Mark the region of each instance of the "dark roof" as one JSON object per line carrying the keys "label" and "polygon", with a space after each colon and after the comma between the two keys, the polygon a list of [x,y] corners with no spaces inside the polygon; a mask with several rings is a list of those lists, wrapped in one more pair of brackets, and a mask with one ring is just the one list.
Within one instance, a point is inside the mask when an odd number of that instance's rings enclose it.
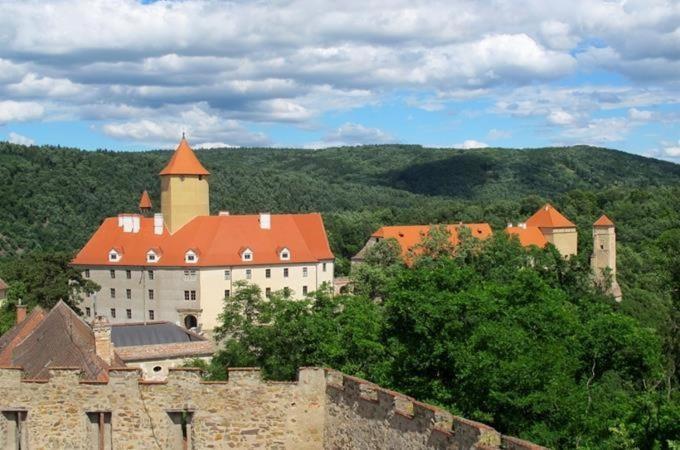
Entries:
{"label": "dark roof", "polygon": [[192,332],[170,322],[150,322],[146,324],[141,323],[127,324],[112,324],[112,331],[111,338],[115,347],[119,347],[176,343],[181,343],[197,341],[204,341],[205,339]]}
{"label": "dark roof", "polygon": [[34,308],[28,316],[21,322],[15,325],[0,337],[0,365],[7,366],[12,366],[12,353],[15,347],[26,337],[31,334],[36,327],[42,322],[46,314],[44,310],[38,306]]}
{"label": "dark roof", "polygon": [[[49,378],[49,367],[78,367],[83,371],[82,378],[86,380],[106,380],[109,365],[96,355],[94,335],[90,326],[83,320],[64,302],[60,301],[22,342],[17,345],[12,353],[12,365],[23,367],[25,378]],[[118,358],[112,365],[119,366],[125,365]]]}

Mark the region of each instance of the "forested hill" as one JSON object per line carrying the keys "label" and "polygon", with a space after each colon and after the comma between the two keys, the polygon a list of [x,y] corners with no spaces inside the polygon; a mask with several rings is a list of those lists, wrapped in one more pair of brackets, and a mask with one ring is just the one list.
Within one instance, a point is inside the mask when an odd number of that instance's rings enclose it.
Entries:
{"label": "forested hill", "polygon": [[[555,201],[561,195],[579,190],[596,194],[606,189],[680,185],[680,165],[606,149],[585,146],[520,150],[510,149],[485,149],[467,150],[423,148],[419,146],[382,145],[316,150],[284,149],[224,149],[198,150],[199,158],[211,172],[211,205],[213,211],[228,210],[236,213],[265,211],[320,211],[326,213],[334,246],[341,255],[353,251],[370,227],[382,222],[400,221],[477,220],[500,226],[506,221],[519,219],[544,199]],[[170,151],[125,152],[91,151],[46,146],[26,147],[2,142],[0,149],[0,251],[4,256],[31,249],[73,250],[82,245],[104,217],[135,210],[140,192],[148,188],[155,205],[159,205],[159,172],[171,155]],[[372,215],[355,237],[343,236],[341,213],[349,211]]]}

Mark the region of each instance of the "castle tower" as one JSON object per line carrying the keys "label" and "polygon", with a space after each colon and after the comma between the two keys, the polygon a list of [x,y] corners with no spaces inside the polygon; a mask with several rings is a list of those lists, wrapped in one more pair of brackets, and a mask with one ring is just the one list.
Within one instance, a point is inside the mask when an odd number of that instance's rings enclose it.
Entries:
{"label": "castle tower", "polygon": [[170,161],[160,173],[161,179],[161,210],[165,224],[171,234],[196,217],[209,215],[209,188],[207,178],[209,172],[204,168],[183,136]]}
{"label": "castle tower", "polygon": [[593,225],[593,253],[591,257],[591,265],[596,281],[600,283],[604,281],[605,270],[609,268],[611,279],[611,285],[608,290],[608,293],[612,294],[618,302],[622,300],[622,294],[621,289],[617,281],[616,276],[617,271],[616,264],[616,236],[614,223],[606,216],[602,215]]}
{"label": "castle tower", "polygon": [[139,209],[142,214],[147,214],[151,211],[152,207],[152,204],[148,193],[145,189],[141,196],[139,203]]}
{"label": "castle tower", "polygon": [[577,247],[578,235],[576,225],[569,220],[550,204],[546,204],[530,217],[526,221],[526,226],[534,227],[538,227],[540,231],[548,242],[554,245],[564,258],[577,254]]}

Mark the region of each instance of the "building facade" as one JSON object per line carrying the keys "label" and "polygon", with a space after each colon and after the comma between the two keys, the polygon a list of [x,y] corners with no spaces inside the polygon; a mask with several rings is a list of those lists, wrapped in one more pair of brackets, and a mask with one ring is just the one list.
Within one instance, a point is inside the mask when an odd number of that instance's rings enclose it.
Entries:
{"label": "building facade", "polygon": [[[201,330],[213,330],[226,299],[234,294],[239,281],[259,286],[264,296],[288,288],[292,298],[301,298],[325,285],[333,285],[334,260],[320,214],[271,214],[231,215],[225,211],[213,217],[208,214],[209,197],[208,180],[209,173],[201,164],[186,140],[182,139],[170,162],[161,172],[161,212],[149,217],[139,214],[125,214],[106,219],[71,263],[102,288],[97,293],[83,298],[82,308],[87,319],[103,314],[113,323],[162,320]],[[150,214],[151,205],[147,195],[140,203],[140,208],[146,215]]]}

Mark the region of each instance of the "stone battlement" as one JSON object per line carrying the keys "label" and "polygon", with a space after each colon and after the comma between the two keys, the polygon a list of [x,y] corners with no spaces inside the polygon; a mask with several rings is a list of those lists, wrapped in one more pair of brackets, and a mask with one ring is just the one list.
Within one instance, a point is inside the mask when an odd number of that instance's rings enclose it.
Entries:
{"label": "stone battlement", "polygon": [[[90,448],[100,426],[108,448],[175,448],[182,437],[190,439],[192,448],[292,448],[296,449],[377,448],[422,448],[535,450],[541,447],[513,438],[505,437],[489,426],[454,416],[443,410],[358,378],[332,370],[317,368],[301,368],[295,382],[264,381],[258,368],[229,368],[229,381],[203,381],[199,369],[189,368],[171,369],[165,381],[142,381],[140,369],[116,368],[109,370],[108,381],[85,381],[80,378],[80,369],[65,367],[50,368],[50,379],[24,379],[21,368],[0,368],[0,411],[23,411],[22,437],[31,448]],[[7,439],[14,428],[7,423],[9,415],[1,415],[0,439]],[[93,426],[92,417],[98,413],[107,415]]]}

